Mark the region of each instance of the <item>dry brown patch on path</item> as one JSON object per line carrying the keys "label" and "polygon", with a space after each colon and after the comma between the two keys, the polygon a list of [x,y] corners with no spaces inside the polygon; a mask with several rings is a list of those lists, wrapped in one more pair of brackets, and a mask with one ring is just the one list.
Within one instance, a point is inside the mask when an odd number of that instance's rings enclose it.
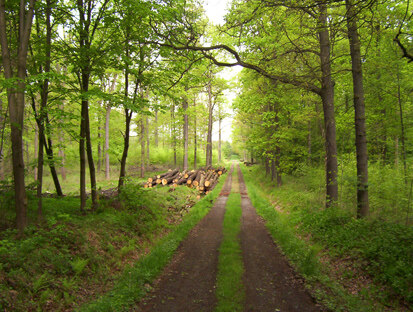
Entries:
{"label": "dry brown patch on path", "polygon": [[245,271],[243,278],[246,291],[245,311],[275,312],[273,311],[288,312],[292,311],[305,312],[322,311],[321,307],[316,304],[305,288],[301,279],[296,274],[278,248],[269,234],[261,217],[258,216],[248,196],[247,191],[242,173],[238,165],[239,182],[240,192],[242,197],[241,201],[242,211],[242,220],[240,238]]}
{"label": "dry brown patch on path", "polygon": [[222,237],[222,225],[225,211],[225,207],[228,195],[231,191],[232,174],[233,166],[232,166],[222,190],[213,207],[210,211],[190,232],[188,236],[180,245],[172,261],[165,269],[162,275],[155,283],[154,290],[145,297],[132,311],[212,311],[216,305],[215,289],[218,261],[218,251]]}

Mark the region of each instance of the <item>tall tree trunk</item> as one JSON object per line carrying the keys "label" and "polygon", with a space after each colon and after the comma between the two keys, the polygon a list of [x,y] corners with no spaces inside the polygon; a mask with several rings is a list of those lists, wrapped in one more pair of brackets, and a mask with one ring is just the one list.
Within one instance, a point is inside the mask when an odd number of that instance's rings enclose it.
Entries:
{"label": "tall tree trunk", "polygon": [[81,111],[80,136],[79,141],[79,147],[80,169],[80,208],[81,212],[85,212],[86,202],[86,161],[85,138],[85,134],[86,130],[84,117],[85,113],[85,106],[82,100]]}
{"label": "tall tree trunk", "polygon": [[[35,123],[35,129],[34,146],[34,155],[38,155],[39,145],[39,131],[37,123]],[[37,181],[38,179],[38,163],[34,169],[34,180]]]}
{"label": "tall tree trunk", "polygon": [[176,140],[175,121],[175,107],[174,103],[172,103],[171,108],[171,133],[172,143],[174,162],[174,167],[178,166],[177,165],[177,157],[176,144]]}
{"label": "tall tree trunk", "polygon": [[39,219],[42,219],[42,214],[43,216],[42,209],[42,190],[43,176],[44,148],[44,129],[43,124],[41,124],[38,131],[39,135],[39,145],[38,152],[37,173],[37,189],[38,209],[37,214]]}
{"label": "tall tree trunk", "polygon": [[[4,75],[6,79],[18,78],[17,87],[9,87],[7,91],[10,121],[12,150],[14,186],[15,194],[16,220],[16,225],[21,236],[27,224],[27,200],[25,186],[22,131],[24,126],[23,119],[25,103],[25,85],[28,45],[30,37],[34,8],[35,0],[30,0],[29,4],[22,0],[20,1],[18,31],[19,31],[16,63],[12,60],[7,35],[7,26],[5,7],[5,0],[0,0],[0,42],[2,53],[2,60],[4,71]],[[14,64],[17,64],[17,74],[13,73]]]}
{"label": "tall tree trunk", "polygon": [[[39,125],[38,129],[39,137],[38,162],[37,196],[38,198],[38,211],[37,213],[39,220],[43,218],[42,207],[42,192],[43,174],[44,152],[43,148],[45,144],[45,130],[44,128],[47,110],[48,94],[49,84],[49,80],[46,78],[43,83],[41,94],[41,106],[39,112]],[[51,0],[46,0],[46,28],[45,63],[44,72],[49,74],[51,65],[51,38],[52,34],[51,21]]]}
{"label": "tall tree trunk", "polygon": [[[81,104],[85,105],[85,113],[83,117],[85,120],[85,126],[86,146],[87,156],[89,168],[91,187],[92,201],[92,210],[96,209],[98,205],[97,198],[96,175],[93,157],[92,149],[92,145],[90,133],[89,107],[88,106],[89,102],[90,101],[86,100]],[[87,91],[88,89],[89,81],[90,77],[88,73],[83,77],[87,82]]]}
{"label": "tall tree trunk", "polygon": [[[189,136],[188,131],[189,133],[188,111],[187,113],[188,107],[188,100],[186,94],[183,99],[182,105],[184,117],[183,132],[184,145],[183,166],[183,170],[188,170],[188,146]],[[185,91],[187,91],[187,87],[185,87]]]}
{"label": "tall tree trunk", "polygon": [[398,65],[397,67],[397,94],[399,110],[400,123],[400,127],[401,133],[400,132],[401,145],[402,163],[403,161],[404,177],[406,186],[408,182],[407,177],[407,164],[406,159],[405,138],[405,131],[403,113],[403,109],[401,97],[400,75]]}
{"label": "tall tree trunk", "polygon": [[214,104],[212,98],[212,91],[211,80],[208,85],[208,125],[207,132],[206,153],[206,166],[208,166],[212,165],[212,137],[213,117],[213,112]]}
{"label": "tall tree trunk", "polygon": [[221,156],[223,155],[221,155],[222,151],[221,145],[222,141],[222,132],[221,134],[222,128],[221,129],[222,123],[222,119],[220,115],[219,120],[219,132],[218,149],[218,161],[220,164],[222,160]]}
{"label": "tall tree trunk", "polygon": [[338,199],[338,189],[337,176],[338,172],[337,155],[336,130],[335,123],[334,100],[334,86],[331,75],[330,46],[330,41],[327,23],[327,8],[324,0],[322,3],[318,4],[319,10],[319,34],[318,34],[320,46],[320,58],[322,77],[321,84],[322,88],[320,93],[323,105],[324,117],[325,138],[326,160],[326,207],[332,206]]}
{"label": "tall tree trunk", "polygon": [[196,98],[194,95],[194,169],[198,168],[197,167],[197,132],[197,122],[196,105]]}
{"label": "tall tree trunk", "polygon": [[[98,131],[97,135],[98,147],[98,155],[97,164],[97,168],[98,174],[101,170],[102,156],[102,151],[101,136],[102,138],[101,129],[101,120],[100,111],[99,109],[98,116]],[[103,100],[100,106],[101,107],[103,103]]]}
{"label": "tall tree trunk", "polygon": [[126,174],[126,164],[128,152],[130,135],[130,125],[133,113],[133,112],[126,108],[124,109],[125,115],[125,127],[124,142],[124,146],[121,160],[120,173],[119,179],[118,182],[118,193],[120,193],[123,185],[124,185],[124,181]]}
{"label": "tall tree trunk", "polygon": [[[110,179],[110,166],[109,145],[109,134],[111,106],[111,102],[107,102],[105,107],[106,111],[105,120],[105,179],[108,180]],[[110,87],[110,91],[112,94],[115,90],[116,82],[117,78],[117,74],[114,74],[114,75],[111,86]]]}
{"label": "tall tree trunk", "polygon": [[311,120],[309,120],[308,123],[308,128],[307,126],[308,131],[307,140],[307,149],[308,153],[307,160],[307,165],[311,166],[312,150],[312,135],[311,130],[312,132],[311,124]]}
{"label": "tall tree trunk", "polygon": [[[120,173],[118,183],[118,193],[120,193],[124,184],[124,180],[126,175],[126,164],[128,152],[129,145],[130,131],[130,125],[133,113],[133,112],[126,107],[124,107],[125,117],[125,125],[124,142],[124,146],[121,160]],[[127,64],[125,68],[124,83],[124,97],[126,103],[129,97],[129,67]],[[133,98],[133,103],[137,102],[136,101],[139,83],[139,79],[135,79],[135,86]],[[127,39],[126,54],[127,58],[129,58],[129,40]],[[128,39],[129,36],[127,34]]]}
{"label": "tall tree trunk", "polygon": [[155,109],[155,119],[154,124],[155,130],[154,128],[155,143],[155,147],[158,148],[159,142],[158,124],[158,109]]}
{"label": "tall tree trunk", "polygon": [[109,102],[106,106],[105,123],[105,179],[108,180],[110,179],[110,165],[109,146],[109,132],[110,118],[111,106]]}
{"label": "tall tree trunk", "polygon": [[399,166],[399,139],[397,135],[395,138],[395,166],[397,170]]}
{"label": "tall tree trunk", "polygon": [[3,103],[1,99],[0,100],[0,180],[4,180],[5,179],[4,166],[4,134],[6,122],[6,112],[3,112]]}
{"label": "tall tree trunk", "polygon": [[142,114],[140,122],[140,133],[141,151],[141,164],[140,177],[143,178],[145,174],[145,129],[144,118]]}
{"label": "tall tree trunk", "polygon": [[150,140],[149,123],[149,117],[146,117],[146,158],[148,168],[150,164]]}
{"label": "tall tree trunk", "polygon": [[353,88],[354,98],[355,120],[356,143],[357,165],[357,218],[367,217],[369,211],[368,188],[368,157],[365,118],[365,112],[364,95],[362,67],[359,36],[357,29],[357,18],[353,0],[346,0],[347,16],[347,26],[350,45],[350,51],[352,63]]}
{"label": "tall tree trunk", "polygon": [[59,129],[59,137],[58,135],[59,142],[59,146],[58,155],[60,159],[60,173],[63,181],[66,180],[65,158],[64,143],[64,133],[62,129]]}

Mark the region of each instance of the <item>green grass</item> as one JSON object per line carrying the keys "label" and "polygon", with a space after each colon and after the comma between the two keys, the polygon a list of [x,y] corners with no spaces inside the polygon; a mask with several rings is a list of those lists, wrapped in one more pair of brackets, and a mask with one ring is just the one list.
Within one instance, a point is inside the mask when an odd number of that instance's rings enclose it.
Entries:
{"label": "green grass", "polygon": [[225,180],[226,176],[223,176],[214,190],[197,203],[185,217],[181,223],[176,228],[160,241],[156,245],[147,256],[138,261],[136,264],[125,269],[122,275],[118,280],[112,290],[107,293],[97,300],[86,305],[80,308],[80,311],[126,311],[135,303],[139,301],[146,293],[150,289],[150,285],[161,272],[164,267],[171,259],[176,249],[192,228],[208,213],[219,193]]}
{"label": "green grass", "polygon": [[215,311],[220,312],[244,311],[245,290],[242,280],[244,270],[239,238],[238,236],[240,231],[242,210],[241,209],[241,197],[239,193],[237,173],[235,168],[233,176],[233,182],[232,191],[234,192],[229,195],[226,205],[226,210],[223,223],[223,239],[219,251],[219,259],[216,294],[218,302]]}

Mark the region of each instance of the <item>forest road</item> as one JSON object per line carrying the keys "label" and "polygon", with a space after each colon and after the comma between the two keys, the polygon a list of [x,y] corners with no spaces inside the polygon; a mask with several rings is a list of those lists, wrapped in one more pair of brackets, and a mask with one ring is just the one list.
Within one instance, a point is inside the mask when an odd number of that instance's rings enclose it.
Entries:
{"label": "forest road", "polygon": [[[217,301],[215,294],[216,279],[220,244],[222,239],[222,227],[228,195],[231,193],[233,165],[222,190],[214,206],[210,211],[190,232],[187,238],[182,242],[175,255],[155,284],[154,289],[131,311],[150,312],[164,311],[173,312],[195,312],[214,311]],[[306,312],[325,311],[322,307],[316,304],[305,288],[303,282],[294,271],[276,245],[266,228],[264,221],[256,212],[249,198],[242,173],[238,164],[239,189],[241,194],[242,219],[239,237],[241,245],[244,268],[243,282],[245,286],[245,302],[244,311],[253,312]]]}
{"label": "forest road", "polygon": [[241,196],[242,217],[240,237],[244,269],[243,282],[246,290],[245,307],[244,311],[253,312],[273,312],[277,311],[284,312],[308,312],[323,311],[322,307],[317,305],[306,290],[302,280],[297,275],[286,259],[281,253],[265,226],[265,222],[256,212],[248,196],[246,187],[242,173],[238,164],[239,185]]}
{"label": "forest road", "polygon": [[232,166],[219,196],[210,211],[190,232],[187,238],[182,242],[177,251],[170,264],[168,264],[161,276],[155,283],[154,290],[147,295],[132,311],[152,312],[157,311],[195,311],[213,311],[216,305],[215,289],[218,263],[219,248],[222,238],[222,228],[226,203],[232,187]]}

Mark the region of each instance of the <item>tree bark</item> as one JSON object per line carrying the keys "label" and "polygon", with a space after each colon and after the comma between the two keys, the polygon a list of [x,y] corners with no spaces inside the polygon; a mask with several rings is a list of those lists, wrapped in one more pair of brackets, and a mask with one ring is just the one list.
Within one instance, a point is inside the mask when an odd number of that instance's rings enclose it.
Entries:
{"label": "tree bark", "polygon": [[404,173],[404,177],[405,183],[407,186],[408,181],[407,176],[407,163],[406,159],[405,138],[405,131],[403,113],[403,108],[402,103],[401,96],[400,75],[399,70],[397,67],[397,84],[398,82],[397,94],[399,110],[400,124],[401,136],[400,134],[401,144],[401,150]]}
{"label": "tree bark", "polygon": [[218,149],[218,163],[221,163],[222,159],[221,156],[221,151],[222,151],[221,147],[221,143],[222,133],[221,134],[222,119],[220,115],[219,120],[219,132]]}
{"label": "tree bark", "polygon": [[176,168],[177,164],[177,157],[176,142],[175,123],[175,107],[174,103],[172,103],[171,108],[171,132],[172,144],[174,161],[174,165]]}
{"label": "tree bark", "polygon": [[1,99],[0,100],[0,180],[4,180],[5,179],[4,172],[4,135],[6,119],[6,112],[3,112],[3,103]]}
{"label": "tree bark", "polygon": [[212,98],[212,91],[211,80],[208,84],[208,124],[207,133],[206,154],[206,166],[208,166],[212,165],[212,137],[213,117],[213,112],[214,104]]}
{"label": "tree bark", "polygon": [[140,121],[141,128],[140,129],[140,133],[141,151],[141,164],[140,177],[143,178],[145,173],[145,130],[144,119],[143,114]]}
{"label": "tree bark", "polygon": [[[34,146],[34,155],[38,155],[39,147],[39,131],[37,123],[35,123],[35,129]],[[34,169],[34,180],[37,181],[38,177],[38,163]]]}
{"label": "tree bark", "polygon": [[[98,131],[97,135],[98,147],[98,155],[97,164],[97,168],[98,174],[101,170],[102,156],[102,151],[101,136],[102,138],[101,129],[101,123],[100,110],[98,113]],[[103,104],[103,100],[100,105],[100,108]]]}
{"label": "tree bark", "polygon": [[110,179],[110,165],[109,146],[109,131],[110,119],[111,107],[110,103],[107,103],[106,107],[105,122],[105,179],[108,180]]}
{"label": "tree bark", "polygon": [[150,138],[149,121],[149,117],[146,117],[146,160],[148,168],[150,164]]}
{"label": "tree bark", "polygon": [[[184,146],[183,165],[183,170],[188,170],[188,144],[189,136],[188,131],[189,133],[188,111],[187,113],[188,107],[188,100],[186,94],[183,99],[182,105],[184,117],[183,132]],[[185,92],[187,91],[187,87],[185,87]]]}
{"label": "tree bark", "polygon": [[337,176],[338,172],[337,155],[336,130],[335,123],[334,98],[334,86],[331,75],[330,46],[330,41],[327,23],[327,9],[325,1],[318,4],[319,10],[319,19],[318,21],[320,30],[318,34],[320,46],[320,58],[322,78],[321,81],[321,97],[323,105],[324,117],[325,138],[326,160],[326,207],[332,206],[338,199],[338,189]]}
{"label": "tree bark", "polygon": [[194,169],[198,168],[197,167],[197,122],[196,105],[196,99],[194,95]]}
{"label": "tree bark", "polygon": [[365,118],[365,113],[364,94],[360,43],[358,32],[356,10],[353,0],[346,0],[347,18],[347,27],[350,46],[350,51],[352,63],[353,89],[354,97],[355,121],[356,143],[357,165],[357,217],[362,218],[367,216],[369,212],[368,187],[368,157]]}
{"label": "tree bark", "polygon": [[[110,179],[110,169],[109,142],[109,138],[110,122],[111,104],[109,101],[106,105],[105,127],[105,179],[108,180]],[[114,74],[113,80],[111,85],[110,88],[110,92],[113,93],[115,89],[117,77],[117,74]]]}
{"label": "tree bark", "polygon": [[155,143],[155,147],[157,148],[159,144],[159,140],[158,123],[158,109],[155,109],[155,116],[154,127],[155,127],[154,131]]}
{"label": "tree bark", "polygon": [[[4,69],[4,75],[6,79],[18,78],[17,88],[13,87],[9,87],[7,91],[9,110],[11,133],[12,152],[16,215],[16,225],[21,236],[27,224],[27,200],[25,186],[22,131],[24,125],[23,120],[25,101],[25,93],[24,95],[25,86],[28,45],[30,37],[34,8],[35,0],[30,0],[27,11],[26,10],[26,1],[20,0],[18,32],[18,50],[16,63],[11,58],[9,45],[7,35],[5,4],[5,0],[0,0],[0,42],[2,53],[2,61]],[[18,64],[16,74],[12,71],[16,69],[14,64]]]}

